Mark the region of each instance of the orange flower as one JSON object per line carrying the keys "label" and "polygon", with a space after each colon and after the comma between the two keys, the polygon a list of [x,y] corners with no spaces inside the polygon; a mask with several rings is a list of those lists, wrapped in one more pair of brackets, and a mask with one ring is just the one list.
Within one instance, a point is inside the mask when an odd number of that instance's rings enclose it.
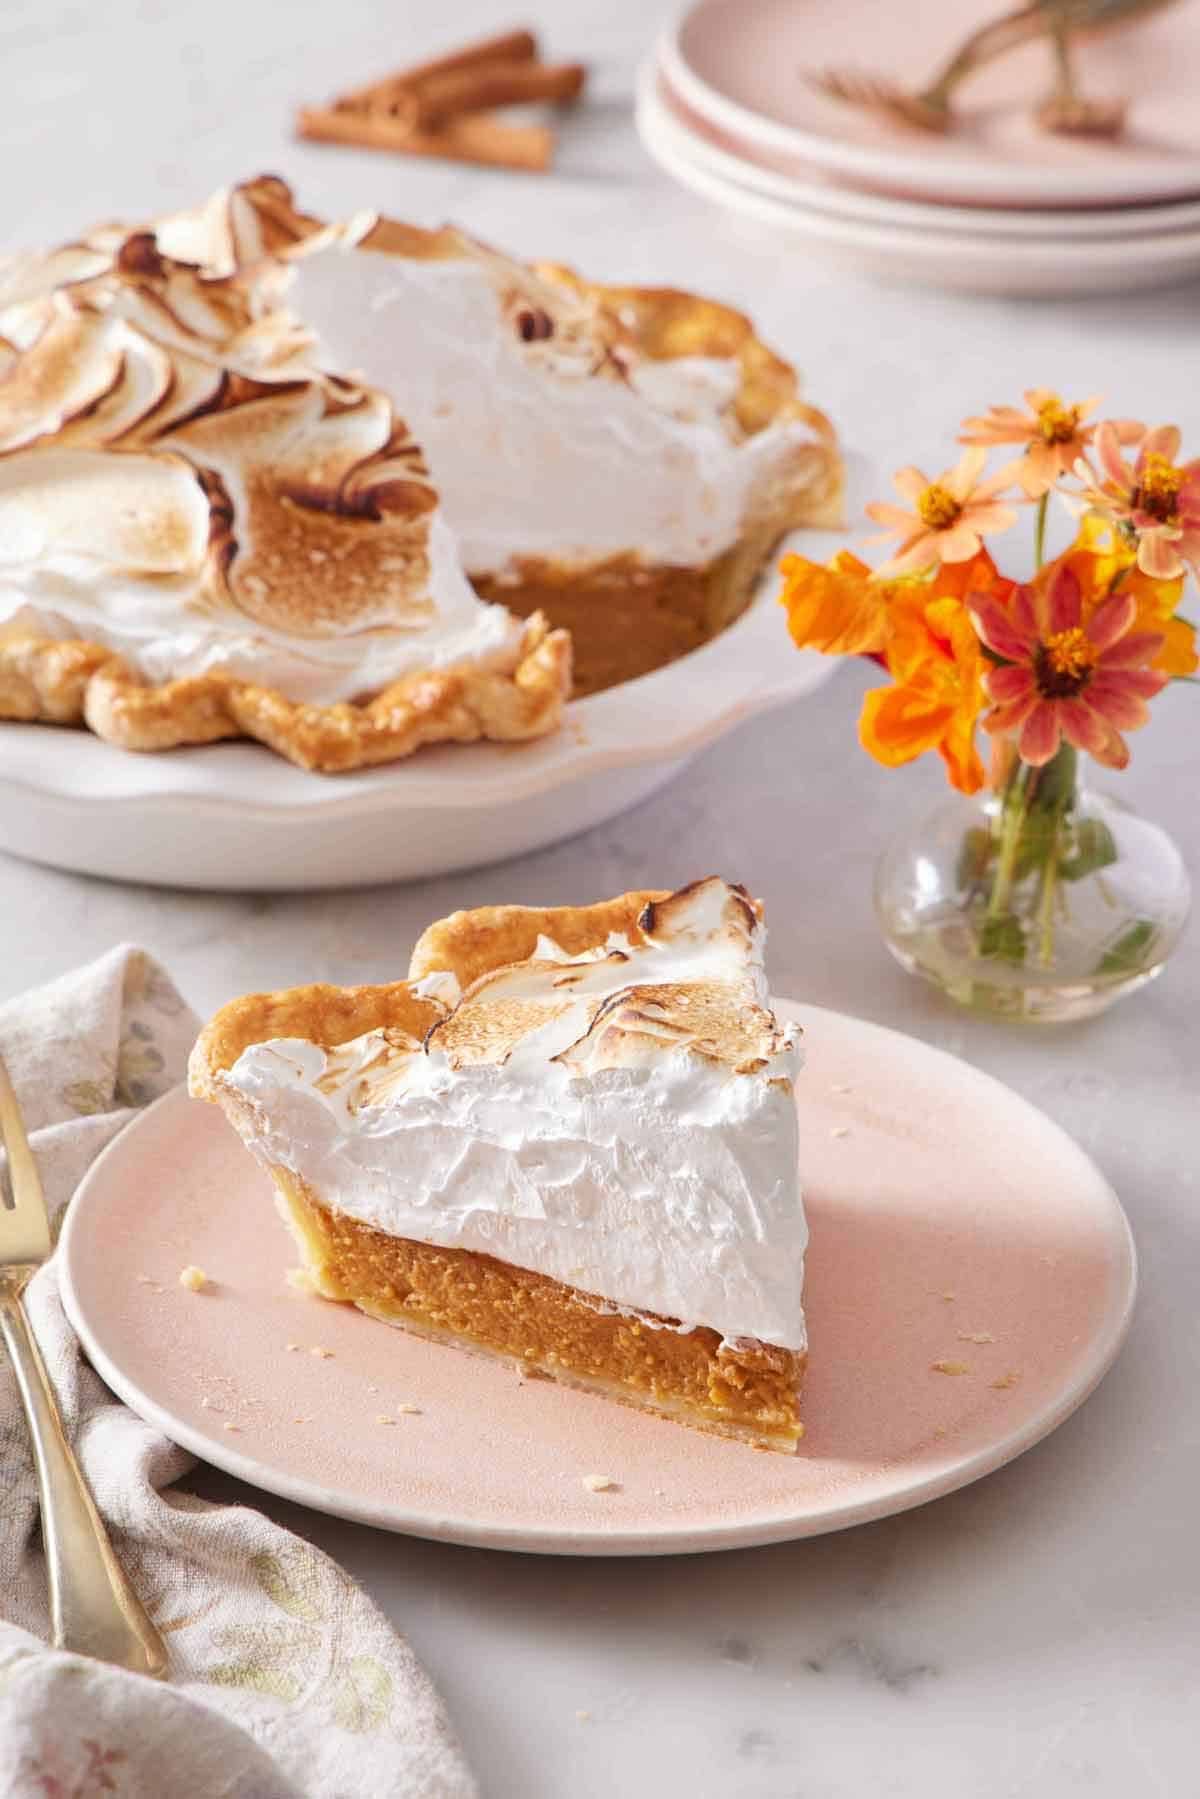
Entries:
{"label": "orange flower", "polygon": [[981,683],[984,661],[978,637],[962,599],[963,592],[985,592],[1000,581],[985,550],[970,562],[941,572],[951,578],[911,587],[894,598],[888,613],[887,664],[895,684],[866,694],[858,728],[862,746],[885,766],[899,766],[934,748],[942,755],[951,783],[960,791],[973,794],[983,783],[984,770],[975,743],[976,722],[987,700]]}
{"label": "orange flower", "polygon": [[1175,615],[1185,589],[1182,575],[1163,581],[1146,575],[1136,564],[1136,549],[1126,543],[1108,519],[1091,513],[1082,519],[1075,542],[1060,560],[1076,572],[1083,594],[1082,621],[1085,627],[1097,607],[1116,589],[1133,595],[1137,608],[1132,631],[1161,635],[1163,644],[1150,665],[1174,678],[1191,676],[1200,666],[1194,625]]}
{"label": "orange flower", "polygon": [[826,654],[876,654],[884,648],[886,612],[891,588],[888,583],[873,581],[871,568],[844,549],[826,567],[796,555],[785,556],[779,567],[785,583],[779,602],[787,608],[789,633],[797,647],[814,649]]}
{"label": "orange flower", "polygon": [[[1027,412],[1017,407],[991,407],[986,415],[965,419],[960,442],[978,446],[1024,444],[1026,452],[1013,467],[1014,475],[1029,499],[1037,499],[1048,492],[1085,454],[1097,427],[1082,422],[1098,407],[1100,395],[1068,407],[1053,389],[1037,388],[1024,391]],[[1132,442],[1142,435],[1143,426],[1122,420],[1112,425],[1120,442]]]}
{"label": "orange flower", "polygon": [[1019,587],[1006,608],[992,595],[973,596],[969,603],[981,638],[1006,665],[989,669],[982,680],[994,707],[983,721],[985,731],[1013,733],[1022,761],[1041,767],[1053,757],[1063,739],[1110,767],[1125,767],[1130,752],[1120,732],[1141,727],[1149,718],[1146,702],[1165,686],[1169,676],[1149,665],[1163,642],[1158,634],[1133,631],[1138,605],[1133,595],[1120,590],[1100,602],[1083,623],[1083,595],[1076,571],[1062,558],[1045,569],[1033,587]]}
{"label": "orange flower", "polygon": [[1160,426],[1146,433],[1140,443],[1136,461],[1132,466],[1122,457],[1120,439],[1108,422],[1097,429],[1095,448],[1105,480],[1082,458],[1076,468],[1084,487],[1078,498],[1112,520],[1136,547],[1138,567],[1153,579],[1168,580],[1182,575],[1189,564],[1200,580],[1200,459],[1182,465],[1177,461],[1181,439],[1177,426]]}
{"label": "orange flower", "polygon": [[966,562],[980,550],[984,534],[1005,529],[1017,521],[1014,509],[996,503],[995,496],[1013,484],[1011,467],[981,481],[987,451],[975,446],[968,448],[957,466],[931,481],[916,467],[902,468],[893,479],[895,487],[912,511],[889,503],[874,503],[866,507],[868,516],[887,527],[884,536],[898,535],[902,541],[895,556],[875,572],[882,577],[919,573],[938,563]]}

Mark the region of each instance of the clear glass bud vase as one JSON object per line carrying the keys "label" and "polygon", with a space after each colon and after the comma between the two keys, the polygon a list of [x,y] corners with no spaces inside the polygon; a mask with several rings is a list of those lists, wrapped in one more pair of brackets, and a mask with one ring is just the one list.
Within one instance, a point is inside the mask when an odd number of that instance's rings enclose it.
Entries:
{"label": "clear glass bud vase", "polygon": [[1190,908],[1190,886],[1181,858],[1170,836],[1120,803],[1087,788],[1076,751],[1066,744],[1039,770],[1002,753],[989,786],[974,797],[956,795],[890,845],[877,867],[875,904],[888,947],[905,968],[928,979],[953,999],[976,1010],[1034,1022],[1070,1021],[1095,1014],[1157,976],[1180,938]]}

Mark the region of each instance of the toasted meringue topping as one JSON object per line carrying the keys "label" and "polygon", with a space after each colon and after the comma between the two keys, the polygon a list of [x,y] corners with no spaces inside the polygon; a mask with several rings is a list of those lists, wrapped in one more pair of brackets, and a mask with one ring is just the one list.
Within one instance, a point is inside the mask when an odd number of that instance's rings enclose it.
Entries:
{"label": "toasted meringue topping", "polygon": [[[407,671],[506,656],[521,630],[502,608],[481,605],[463,575],[420,449],[382,394],[314,370],[307,333],[278,303],[282,265],[212,276],[164,255],[153,235],[139,231],[99,249],[79,246],[8,275],[9,305],[0,311],[0,354],[8,346],[0,397],[0,621],[40,636],[86,638],[122,652],[151,680],[223,670],[309,702],[328,703],[377,691]],[[250,253],[241,200],[221,215],[237,254]],[[255,211],[258,250],[273,241]]]}
{"label": "toasted meringue topping", "polygon": [[744,891],[710,878],[645,909],[635,929],[576,957],[543,938],[531,960],[484,973],[454,1002],[421,1043],[396,1031],[374,1031],[329,1050],[300,1039],[282,1039],[246,1048],[225,1078],[248,1100],[256,1126],[247,1141],[262,1160],[302,1173],[334,1206],[393,1234],[484,1251],[634,1310],[798,1349],[805,1343],[801,1296],[806,1230],[797,1182],[797,1124],[791,1089],[800,1061],[795,1028],[780,1026],[770,1012],[762,965],[763,928]]}
{"label": "toasted meringue topping", "polygon": [[227,275],[278,254],[322,227],[319,221],[295,210],[290,189],[277,177],[267,175],[218,191],[200,208],[162,218],[155,225],[156,246],[169,258],[200,267],[210,274]]}
{"label": "toasted meringue topping", "polygon": [[200,212],[159,226],[159,246],[222,274],[256,267],[264,280],[288,264],[295,275],[287,303],[318,336],[321,365],[366,379],[396,399],[425,450],[468,570],[497,576],[525,561],[589,564],[616,554],[638,554],[647,564],[699,566],[731,547],[779,491],[825,465],[817,434],[797,396],[794,373],[757,341],[746,318],[713,302],[671,290],[598,288],[556,264],[524,264],[450,226],[431,231],[366,212],[325,227],[298,210],[284,184],[266,176],[215,196]]}
{"label": "toasted meringue topping", "polygon": [[[296,274],[288,302],[319,338],[319,358],[328,367],[351,368],[404,400],[407,415],[425,448],[468,570],[496,575],[529,559],[585,564],[634,551],[649,565],[703,565],[735,543],[758,508],[813,450],[815,434],[764,351],[783,390],[763,417],[744,403],[747,324],[735,314],[691,300],[712,330],[672,331],[652,354],[641,309],[549,267],[530,268],[450,229],[426,235],[383,221],[362,219],[303,238],[286,254]],[[685,296],[663,296],[675,315]]]}

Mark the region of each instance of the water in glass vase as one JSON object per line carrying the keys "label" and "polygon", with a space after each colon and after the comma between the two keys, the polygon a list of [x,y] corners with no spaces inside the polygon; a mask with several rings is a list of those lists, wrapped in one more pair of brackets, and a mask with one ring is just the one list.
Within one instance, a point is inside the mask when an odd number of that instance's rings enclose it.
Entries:
{"label": "water in glass vase", "polygon": [[1189,879],[1170,836],[1110,797],[1093,793],[1081,780],[1076,751],[1065,743],[1046,766],[1035,769],[1010,757],[991,788],[973,797],[955,796],[894,842],[879,862],[874,900],[888,947],[905,968],[928,979],[957,1001],[978,1010],[1034,1022],[1070,1021],[1095,1014],[1158,975],[1184,929],[1190,902]]}

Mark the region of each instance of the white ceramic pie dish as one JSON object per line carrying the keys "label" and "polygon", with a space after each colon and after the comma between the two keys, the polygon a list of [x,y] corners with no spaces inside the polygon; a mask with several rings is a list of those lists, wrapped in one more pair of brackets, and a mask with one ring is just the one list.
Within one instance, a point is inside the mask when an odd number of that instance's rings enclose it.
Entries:
{"label": "white ceramic pie dish", "polygon": [[572,704],[560,732],[528,745],[443,746],[392,766],[336,777],[308,774],[257,745],[238,742],[150,755],[122,751],[81,730],[0,722],[0,849],[34,861],[102,877],[177,887],[253,890],[297,890],[427,878],[531,851],[605,821],[654,793],[696,753],[754,714],[811,692],[833,672],[830,660],[790,649],[772,568],[747,612],[721,637],[667,668]]}

